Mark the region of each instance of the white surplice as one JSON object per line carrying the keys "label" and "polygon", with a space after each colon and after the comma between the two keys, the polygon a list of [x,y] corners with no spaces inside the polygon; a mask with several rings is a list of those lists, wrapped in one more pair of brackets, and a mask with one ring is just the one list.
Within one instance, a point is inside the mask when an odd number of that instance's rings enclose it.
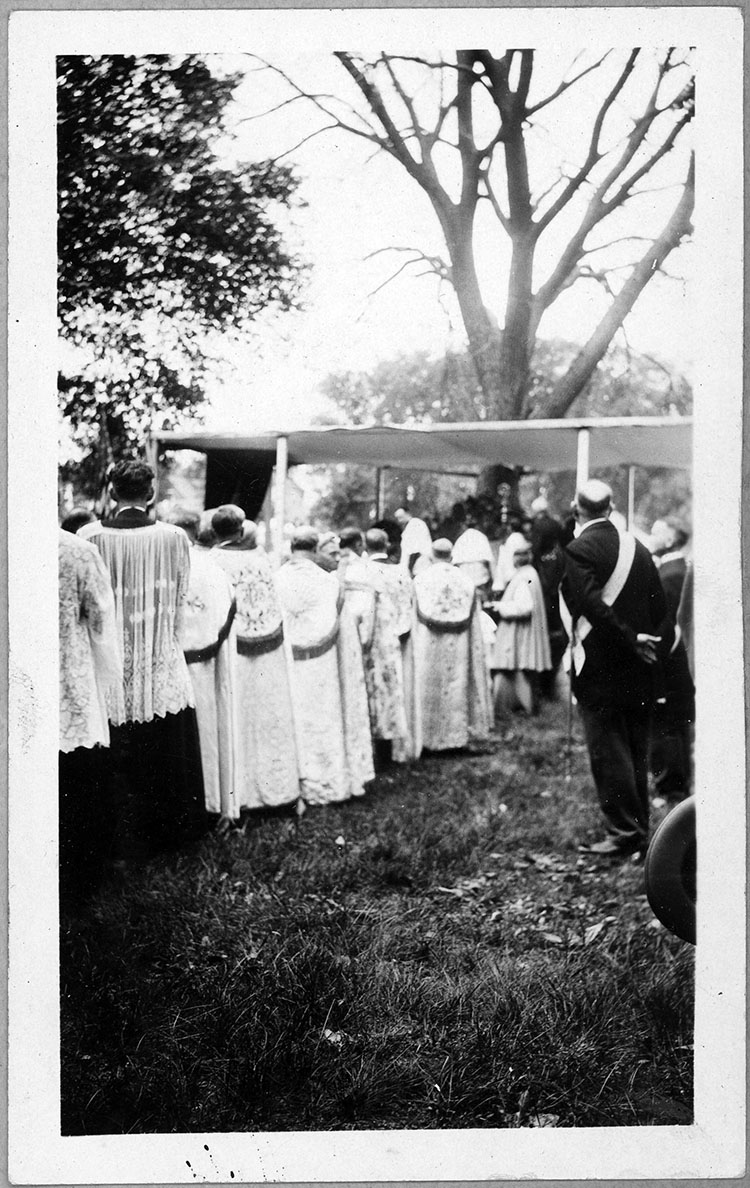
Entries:
{"label": "white surplice", "polygon": [[233,609],[232,589],[226,574],[212,561],[210,553],[193,547],[190,554],[190,579],[186,604],[182,640],[194,693],[203,771],[206,810],[234,820],[240,815],[234,785],[234,740],[233,717],[234,710],[231,626]]}
{"label": "white surplice", "polygon": [[365,678],[357,626],[347,608],[340,605],[341,591],[337,576],[324,571],[310,558],[296,552],[274,575],[283,617],[285,640],[293,655],[292,697],[302,798],[310,803],[321,804],[363,794],[365,783],[374,776]]}
{"label": "white surplice", "polygon": [[192,686],[182,648],[181,637],[190,570],[188,538],[181,528],[161,521],[140,527],[116,528],[97,523],[83,525],[78,535],[96,545],[108,569],[115,598],[117,629],[123,662],[123,680],[121,686],[111,690],[107,700],[109,720],[114,726],[130,722],[147,722],[194,706]]}
{"label": "white surplice", "polygon": [[354,616],[358,626],[363,657],[372,736],[376,739],[400,741],[407,736],[407,726],[401,661],[395,609],[380,567],[367,559],[361,557],[347,566],[343,580],[345,603]]}
{"label": "white surplice", "polygon": [[470,740],[486,738],[490,728],[490,691],[474,582],[448,562],[438,561],[414,578],[414,590],[417,607],[417,621],[415,629],[415,653],[418,684],[421,692],[423,746],[431,751],[465,746]]}
{"label": "white surplice", "polygon": [[215,548],[210,556],[227,574],[234,587],[236,612],[232,633],[235,703],[235,787],[240,809],[278,806],[296,801],[300,794],[297,749],[292,706],[290,660],[284,645],[281,609],[269,559],[262,548]]}
{"label": "white surplice", "polygon": [[107,695],[112,686],[120,688],[122,680],[122,666],[117,635],[114,598],[108,572],[95,546],[66,531],[58,530],[59,603],[59,688],[60,697],[59,750],[68,753],[80,747],[108,746],[110,738],[106,702]]}

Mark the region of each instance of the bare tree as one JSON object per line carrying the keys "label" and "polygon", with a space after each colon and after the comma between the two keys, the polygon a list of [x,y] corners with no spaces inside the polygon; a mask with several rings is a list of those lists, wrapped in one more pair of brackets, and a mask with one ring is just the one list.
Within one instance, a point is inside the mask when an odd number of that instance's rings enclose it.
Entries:
{"label": "bare tree", "polygon": [[[607,244],[601,241],[602,228],[618,226],[617,212],[659,182],[659,164],[671,153],[694,114],[694,78],[688,62],[672,48],[652,57],[635,48],[618,63],[611,53],[585,64],[576,62],[562,82],[539,96],[534,94],[535,51],[512,48],[498,57],[483,49],[457,51],[454,62],[379,53],[372,61],[343,50],[335,55],[359,91],[359,105],[347,104],[341,96],[310,95],[285,76],[294,93],[288,102],[310,99],[329,121],[318,132],[339,128],[365,139],[392,156],[429,198],[440,224],[448,253],[444,261],[414,249],[413,262],[450,281],[455,291],[476,373],[492,417],[563,416],[584,388],[640,294],[676,246],[690,233],[694,199],[694,167],[692,154],[679,183],[679,197],[665,225],[646,236],[629,234],[611,242],[641,245],[641,256],[614,271],[597,264]],[[601,284],[608,294],[609,306],[572,364],[541,404],[531,397],[531,362],[541,321],[548,310],[573,284]],[[534,193],[530,179],[530,138],[543,112],[591,75],[604,78],[582,158],[541,193]],[[480,203],[487,203],[510,247],[504,325],[498,325],[482,294],[475,259],[475,224]],[[554,264],[543,279],[537,278],[538,243],[552,226],[566,230]],[[416,79],[415,70],[431,80],[435,102],[425,102],[425,84]],[[448,156],[459,163],[459,184],[449,180]],[[623,126],[623,112],[640,94],[639,108]],[[643,72],[650,68],[649,90],[643,99]]]}

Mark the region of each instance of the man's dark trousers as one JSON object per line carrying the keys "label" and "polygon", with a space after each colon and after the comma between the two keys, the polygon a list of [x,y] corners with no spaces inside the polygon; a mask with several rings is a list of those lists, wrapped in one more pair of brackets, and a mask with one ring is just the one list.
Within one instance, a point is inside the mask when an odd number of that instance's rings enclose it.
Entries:
{"label": "man's dark trousers", "polygon": [[648,840],[649,815],[648,769],[650,722],[650,708],[647,704],[633,708],[614,705],[596,708],[579,705],[595,786],[608,834],[616,844],[624,849],[645,847]]}

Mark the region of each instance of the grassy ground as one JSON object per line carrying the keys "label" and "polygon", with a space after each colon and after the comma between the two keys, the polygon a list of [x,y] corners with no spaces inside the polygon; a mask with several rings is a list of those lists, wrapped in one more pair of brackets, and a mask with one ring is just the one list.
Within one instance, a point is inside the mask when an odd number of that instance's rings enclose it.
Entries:
{"label": "grassy ground", "polygon": [[289,817],[250,817],[241,830],[205,839],[198,851],[153,864],[102,891],[83,918],[63,922],[61,956],[63,1134],[89,1133],[681,1124],[692,1121],[693,950],[657,925],[645,900],[641,866],[597,864],[576,854],[577,842],[601,833],[584,749],[574,746],[570,783],[564,773],[565,708],[558,704],[533,723],[514,719],[480,754],[453,753],[382,774],[365,799]]}

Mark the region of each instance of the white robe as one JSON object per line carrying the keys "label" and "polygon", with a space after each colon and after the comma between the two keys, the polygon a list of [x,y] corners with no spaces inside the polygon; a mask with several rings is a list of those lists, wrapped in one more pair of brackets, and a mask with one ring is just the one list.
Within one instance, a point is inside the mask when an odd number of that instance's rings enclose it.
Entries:
{"label": "white robe", "polygon": [[379,567],[363,557],[347,565],[343,581],[345,605],[352,611],[358,626],[363,656],[372,737],[377,739],[392,740],[403,740],[407,733],[407,726],[399,642],[394,605]]}
{"label": "white robe", "polygon": [[211,553],[193,548],[190,555],[190,578],[182,639],[194,692],[203,772],[206,810],[233,819],[239,816],[234,784],[233,674],[231,629],[233,602],[231,585],[227,577],[211,558]]}
{"label": "white robe", "polygon": [[493,669],[508,671],[544,671],[552,668],[546,613],[539,575],[531,564],[516,569],[496,607],[500,618],[495,635],[492,663]]}
{"label": "white robe", "polygon": [[234,683],[235,794],[239,808],[277,807],[295,801],[299,795],[299,773],[291,690],[290,659],[283,643],[282,614],[269,560],[263,549],[216,549],[210,555],[233,583],[236,611],[232,632]]}
{"label": "white robe", "polygon": [[108,746],[110,741],[106,702],[108,692],[113,685],[116,690],[122,683],[122,665],[117,636],[114,598],[108,572],[95,546],[66,531],[58,530],[59,613],[59,750],[68,753],[80,747]]}
{"label": "white robe", "polygon": [[111,687],[107,702],[109,721],[116,726],[131,722],[147,722],[194,706],[194,697],[181,640],[190,569],[188,538],[181,528],[161,521],[143,527],[115,528],[99,523],[86,524],[79,531],[79,536],[92,542],[98,549],[109,572],[115,599],[117,631],[123,663],[122,685]]}
{"label": "white robe", "polygon": [[432,751],[465,746],[470,740],[485,738],[490,731],[490,694],[482,634],[474,583],[450,563],[436,562],[413,580],[418,619],[415,630],[415,650],[417,678],[421,693],[423,746]]}
{"label": "white robe", "polygon": [[392,756],[395,761],[400,762],[418,759],[422,750],[421,703],[416,677],[414,647],[414,630],[416,622],[416,609],[412,581],[402,567],[389,563],[385,554],[371,557],[372,563],[378,565],[394,610],[395,624],[399,642],[399,654],[407,727],[406,736],[393,742]]}
{"label": "white robe", "polygon": [[467,528],[458,538],[453,547],[451,558],[453,564],[459,567],[463,573],[472,578],[476,586],[482,586],[489,581],[492,575],[494,560],[489,540],[486,535],[476,528]]}
{"label": "white robe", "polygon": [[365,677],[356,623],[346,607],[340,607],[341,590],[338,578],[318,567],[312,559],[297,552],[275,574],[287,645],[292,649],[293,661],[291,686],[301,794],[308,803],[317,804],[339,801],[364,793],[364,784],[374,776]]}
{"label": "white robe", "polygon": [[406,524],[401,534],[400,543],[401,555],[399,564],[408,569],[410,557],[417,553],[418,557],[412,569],[413,573],[419,572],[422,567],[428,564],[432,546],[432,538],[426,523],[418,517],[412,517]]}

